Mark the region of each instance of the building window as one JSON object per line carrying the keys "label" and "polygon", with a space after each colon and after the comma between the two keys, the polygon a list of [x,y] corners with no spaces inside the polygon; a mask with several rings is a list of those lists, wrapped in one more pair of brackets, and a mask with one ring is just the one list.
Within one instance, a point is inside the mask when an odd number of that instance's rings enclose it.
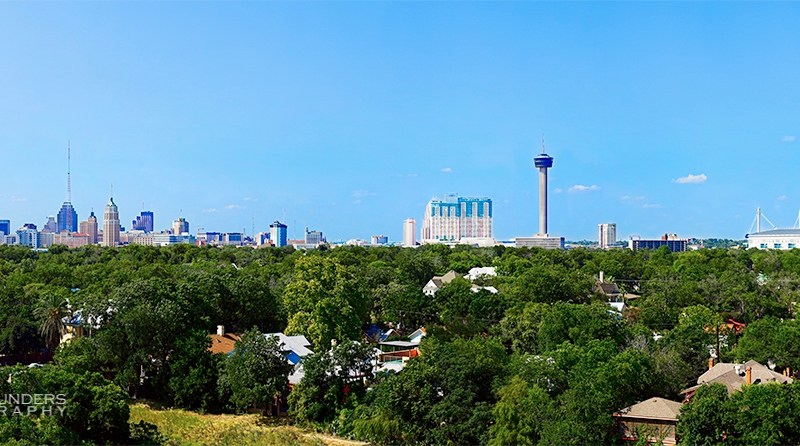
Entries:
{"label": "building window", "polygon": [[789,243],[788,245],[788,249],[794,249],[796,248],[796,244],[794,243]]}
{"label": "building window", "polygon": [[761,243],[759,247],[761,248],[759,249],[767,249],[767,244],[765,243]]}
{"label": "building window", "polygon": [[775,243],[773,246],[774,249],[781,249],[782,245],[779,243]]}

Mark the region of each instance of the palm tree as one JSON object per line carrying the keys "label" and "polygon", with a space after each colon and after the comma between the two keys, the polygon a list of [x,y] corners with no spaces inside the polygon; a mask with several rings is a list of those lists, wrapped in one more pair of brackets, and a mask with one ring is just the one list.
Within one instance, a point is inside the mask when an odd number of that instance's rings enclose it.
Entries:
{"label": "palm tree", "polygon": [[54,294],[49,294],[40,298],[34,310],[35,316],[41,321],[40,332],[44,339],[46,344],[52,352],[60,341],[61,336],[65,329],[63,319],[68,316],[67,303],[65,299]]}

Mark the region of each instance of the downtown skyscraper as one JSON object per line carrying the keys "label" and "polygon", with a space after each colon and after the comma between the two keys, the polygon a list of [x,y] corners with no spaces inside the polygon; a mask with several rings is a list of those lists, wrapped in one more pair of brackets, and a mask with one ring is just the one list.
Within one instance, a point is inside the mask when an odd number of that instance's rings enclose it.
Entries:
{"label": "downtown skyscraper", "polygon": [[598,241],[599,247],[604,249],[613,246],[616,242],[616,223],[605,223],[598,225]]}
{"label": "downtown skyscraper", "polygon": [[458,242],[462,239],[492,239],[492,200],[488,198],[459,197],[454,195],[447,195],[443,200],[437,199],[431,200],[426,207],[423,223],[421,240],[425,243]]}
{"label": "downtown skyscraper", "polygon": [[154,213],[151,211],[142,211],[139,216],[136,216],[136,219],[132,221],[131,229],[144,231],[149,233],[154,231]]}
{"label": "downtown skyscraper", "polygon": [[103,220],[103,239],[102,246],[118,246],[120,242],[120,223],[118,209],[116,205],[113,201],[113,197],[112,196],[105,208]]}
{"label": "downtown skyscraper", "polygon": [[270,238],[272,242],[275,247],[282,247],[288,245],[288,230],[286,225],[276,220],[274,223],[270,225]]}
{"label": "downtown skyscraper", "polygon": [[80,223],[79,227],[82,234],[86,234],[89,238],[88,243],[92,244],[96,244],[98,241],[98,224],[97,219],[93,211],[92,211],[86,221]]}

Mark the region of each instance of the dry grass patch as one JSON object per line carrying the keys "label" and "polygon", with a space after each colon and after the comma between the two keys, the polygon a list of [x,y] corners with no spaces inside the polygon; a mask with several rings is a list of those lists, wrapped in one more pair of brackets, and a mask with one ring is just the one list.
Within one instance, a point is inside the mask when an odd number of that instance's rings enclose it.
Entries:
{"label": "dry grass patch", "polygon": [[255,414],[239,415],[223,415],[201,414],[179,409],[156,409],[140,403],[130,406],[131,412],[130,421],[134,423],[141,421],[155,424],[163,436],[167,438],[169,446],[201,446],[234,445],[248,446],[265,445],[334,446],[349,446],[366,444],[329,436],[305,432],[293,426],[281,424],[279,420],[265,418]]}

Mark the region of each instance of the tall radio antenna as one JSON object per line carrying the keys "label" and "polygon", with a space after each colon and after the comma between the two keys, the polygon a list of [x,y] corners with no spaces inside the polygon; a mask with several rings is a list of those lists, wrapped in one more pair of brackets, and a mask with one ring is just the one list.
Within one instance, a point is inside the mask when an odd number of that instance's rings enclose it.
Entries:
{"label": "tall radio antenna", "polygon": [[70,142],[68,139],[68,161],[67,184],[67,195],[68,193],[67,201],[71,203],[71,151]]}

